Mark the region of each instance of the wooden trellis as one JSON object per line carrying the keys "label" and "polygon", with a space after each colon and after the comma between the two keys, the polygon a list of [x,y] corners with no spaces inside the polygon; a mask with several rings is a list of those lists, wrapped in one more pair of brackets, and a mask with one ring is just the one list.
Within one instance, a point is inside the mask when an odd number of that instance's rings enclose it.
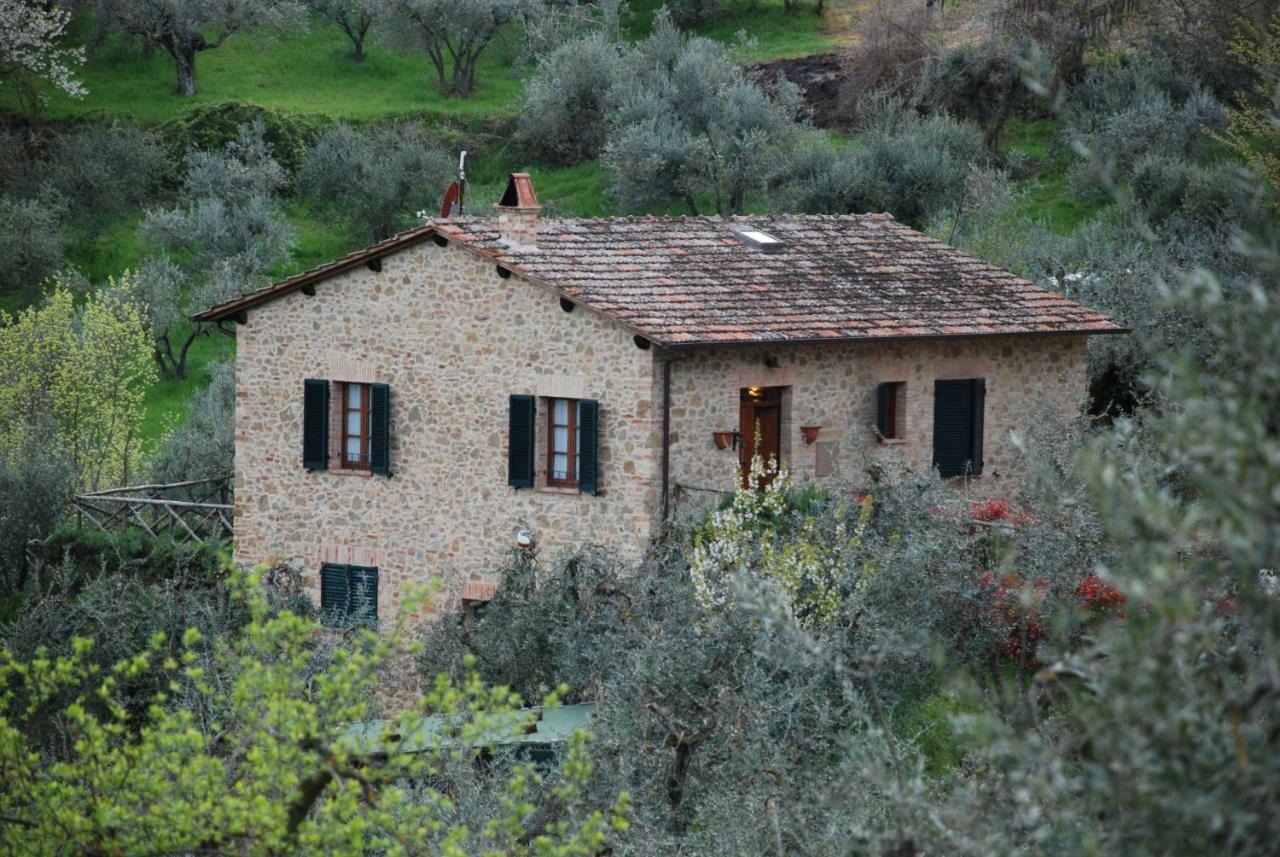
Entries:
{"label": "wooden trellis", "polygon": [[233,488],[230,476],[176,483],[130,486],[76,495],[72,501],[73,508],[80,517],[107,533],[135,527],[155,536],[168,533],[175,538],[193,540],[200,543],[228,540],[233,536]]}

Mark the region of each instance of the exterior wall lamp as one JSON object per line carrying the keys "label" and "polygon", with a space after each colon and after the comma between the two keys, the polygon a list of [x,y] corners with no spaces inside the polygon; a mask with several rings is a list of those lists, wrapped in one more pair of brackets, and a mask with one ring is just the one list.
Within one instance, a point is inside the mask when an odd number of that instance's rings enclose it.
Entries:
{"label": "exterior wall lamp", "polygon": [[739,431],[735,430],[731,431],[713,431],[713,437],[716,448],[723,451],[731,446],[733,450],[737,451],[741,443],[741,435]]}

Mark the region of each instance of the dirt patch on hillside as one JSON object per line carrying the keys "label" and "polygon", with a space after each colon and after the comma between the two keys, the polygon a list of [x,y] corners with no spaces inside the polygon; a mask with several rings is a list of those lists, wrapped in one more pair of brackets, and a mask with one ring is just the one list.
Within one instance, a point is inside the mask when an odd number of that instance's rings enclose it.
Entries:
{"label": "dirt patch on hillside", "polygon": [[768,62],[754,64],[749,68],[764,82],[776,80],[779,75],[799,87],[806,107],[811,111],[812,120],[816,126],[824,128],[847,128],[848,118],[841,109],[841,93],[845,77],[841,67],[839,54],[824,53],[801,57],[780,59]]}

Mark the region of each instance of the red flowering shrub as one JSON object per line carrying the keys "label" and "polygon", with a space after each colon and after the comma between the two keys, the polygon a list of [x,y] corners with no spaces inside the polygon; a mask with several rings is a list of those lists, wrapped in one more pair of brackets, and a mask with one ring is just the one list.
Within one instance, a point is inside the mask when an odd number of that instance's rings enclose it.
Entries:
{"label": "red flowering shrub", "polygon": [[1016,526],[1020,526],[1030,523],[1030,519],[1025,513],[1011,509],[1007,500],[999,499],[982,502],[976,501],[971,502],[971,520],[978,522],[1004,522]]}
{"label": "red flowering shrub", "polygon": [[1103,580],[1097,575],[1089,575],[1079,584],[1074,593],[1085,601],[1085,605],[1096,612],[1114,615],[1118,618],[1124,618],[1124,612],[1120,608],[1126,601],[1125,595],[1116,588]]}
{"label": "red flowering shrub", "polygon": [[1039,641],[1046,635],[1046,629],[1038,617],[1036,607],[1045,597],[1047,586],[1046,582],[1038,579],[1031,582],[1035,593],[1031,605],[1025,607],[1021,603],[1022,580],[1015,574],[998,579],[992,571],[985,571],[979,581],[979,585],[991,592],[991,605],[987,612],[987,619],[1002,637],[996,651],[1001,658],[1012,660],[1023,660],[1023,646],[1026,646],[1025,661],[1030,666],[1036,665],[1036,651]]}
{"label": "red flowering shrub", "polygon": [[974,520],[988,522],[1006,520],[1009,516],[1008,500],[990,500],[983,503],[976,501],[972,502],[972,516]]}

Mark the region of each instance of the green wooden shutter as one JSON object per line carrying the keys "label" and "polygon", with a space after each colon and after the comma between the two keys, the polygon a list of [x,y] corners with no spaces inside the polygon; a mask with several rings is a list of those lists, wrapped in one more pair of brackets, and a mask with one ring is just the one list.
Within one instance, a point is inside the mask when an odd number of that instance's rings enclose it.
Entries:
{"label": "green wooden shutter", "polygon": [[391,475],[389,463],[390,453],[389,423],[390,419],[390,396],[388,384],[370,384],[370,410],[369,414],[370,426],[369,449],[371,473],[387,476]]}
{"label": "green wooden shutter", "polygon": [[534,477],[536,402],[535,397],[528,395],[511,395],[509,401],[509,435],[508,480],[509,485],[516,488],[533,487]]}
{"label": "green wooden shutter", "polygon": [[892,387],[890,383],[881,383],[877,385],[876,394],[877,409],[876,418],[876,430],[881,440],[887,437],[888,417]]}
{"label": "green wooden shutter", "polygon": [[578,423],[578,486],[581,493],[599,494],[598,438],[599,440],[599,405],[596,400],[579,400]]}
{"label": "green wooden shutter", "polygon": [[973,430],[974,426],[973,401],[974,381],[970,379],[957,380],[935,380],[934,415],[933,463],[943,478],[963,475],[968,472],[973,456]]}
{"label": "green wooden shutter", "polygon": [[378,599],[378,569],[374,567],[349,566],[350,605],[349,610],[350,619],[353,624],[373,629],[377,629],[378,615],[377,611]]}
{"label": "green wooden shutter", "polygon": [[348,567],[340,564],[323,564],[321,568],[321,601],[322,623],[332,626],[341,626],[347,623],[350,611],[350,592]]}
{"label": "green wooden shutter", "polygon": [[973,379],[972,384],[971,400],[972,406],[970,453],[970,472],[975,475],[980,474],[983,468],[983,444],[985,409],[985,379]]}
{"label": "green wooden shutter", "polygon": [[306,379],[304,383],[303,446],[303,462],[306,470],[327,470],[328,458],[328,440],[330,384],[328,380]]}

